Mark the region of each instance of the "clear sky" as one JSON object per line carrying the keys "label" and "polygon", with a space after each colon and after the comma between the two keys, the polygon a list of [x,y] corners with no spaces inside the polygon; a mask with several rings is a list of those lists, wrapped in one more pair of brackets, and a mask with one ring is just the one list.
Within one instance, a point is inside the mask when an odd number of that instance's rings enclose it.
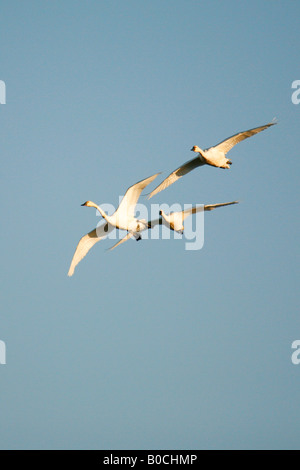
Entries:
{"label": "clear sky", "polygon": [[[0,340],[6,344],[6,364],[0,364],[0,447],[4,449],[162,449],[300,448],[300,365],[292,364],[292,341],[300,339],[299,300],[299,134],[300,105],[292,104],[292,81],[299,80],[300,2],[167,0],[137,1],[18,1],[0,2],[0,79],[6,83],[6,105],[0,105],[1,135],[1,289]],[[193,156],[189,149],[194,145],[206,148],[240,131],[267,123],[276,115],[279,124],[237,145],[228,155],[234,163],[229,171],[206,166],[198,168],[148,202],[143,196],[144,203],[210,204],[238,200],[241,204],[205,213],[205,243],[200,251],[186,251],[184,240],[131,240],[109,253],[113,240],[100,241],[78,266],[72,279],[66,276],[78,240],[100,222],[94,210],[79,206],[86,200],[117,205],[128,186],[161,170],[157,184],[170,172]]]}

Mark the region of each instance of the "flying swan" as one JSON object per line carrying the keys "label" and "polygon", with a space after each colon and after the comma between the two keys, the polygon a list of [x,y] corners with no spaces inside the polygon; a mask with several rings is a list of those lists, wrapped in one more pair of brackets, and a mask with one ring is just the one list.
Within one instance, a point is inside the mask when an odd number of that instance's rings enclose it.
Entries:
{"label": "flying swan", "polygon": [[271,122],[265,125],[251,129],[246,131],[240,132],[226,139],[213,147],[203,150],[197,146],[193,146],[191,151],[198,153],[197,157],[187,162],[175,170],[150,193],[148,199],[152,198],[155,195],[177,181],[180,178],[199,166],[205,165],[205,164],[221,168],[228,169],[232,163],[229,159],[226,158],[226,154],[238,143],[278,123],[274,118]]}
{"label": "flying swan", "polygon": [[148,185],[157,177],[159,173],[156,174],[145,179],[135,184],[128,188],[117,210],[110,216],[109,216],[96,204],[91,201],[87,201],[81,206],[93,207],[97,209],[105,220],[105,223],[90,232],[81,238],[77,246],[68,272],[68,276],[72,276],[77,265],[86,255],[91,248],[99,241],[107,237],[108,234],[115,228],[125,230],[128,232],[126,236],[111,248],[113,248],[132,237],[134,237],[137,241],[141,239],[140,232],[148,228],[148,222],[143,219],[139,220],[134,217],[135,207],[142,191]]}
{"label": "flying swan", "polygon": [[[210,211],[216,208],[230,205],[239,203],[236,201],[231,201],[233,202],[222,203],[210,205],[199,206],[195,206],[191,208],[184,210],[185,211],[174,212],[167,215],[161,209],[160,212],[161,217],[159,220],[159,224],[163,223],[162,218],[166,225],[172,230],[183,234],[184,228],[183,222],[186,218],[191,215],[201,211]],[[152,225],[154,223],[149,222],[149,225]]]}

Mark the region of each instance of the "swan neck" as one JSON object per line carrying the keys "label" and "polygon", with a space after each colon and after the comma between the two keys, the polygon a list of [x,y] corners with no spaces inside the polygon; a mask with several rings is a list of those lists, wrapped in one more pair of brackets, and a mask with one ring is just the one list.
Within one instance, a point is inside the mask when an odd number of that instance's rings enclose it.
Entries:
{"label": "swan neck", "polygon": [[168,224],[169,222],[169,216],[167,217],[165,213],[162,211],[161,212],[161,216]]}
{"label": "swan neck", "polygon": [[106,213],[97,205],[96,204],[96,208],[104,219],[108,222],[108,217]]}

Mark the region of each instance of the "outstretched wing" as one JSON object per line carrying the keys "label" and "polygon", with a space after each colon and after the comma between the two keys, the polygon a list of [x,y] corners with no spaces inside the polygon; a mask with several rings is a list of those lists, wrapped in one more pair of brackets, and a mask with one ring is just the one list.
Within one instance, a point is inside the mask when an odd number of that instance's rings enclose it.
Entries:
{"label": "outstretched wing", "polygon": [[230,205],[239,203],[237,202],[239,201],[232,201],[234,202],[222,203],[210,205],[201,205],[195,206],[184,211],[183,212],[183,216],[182,220],[185,220],[189,215],[194,214],[201,211],[210,211],[215,209],[216,208]]}
{"label": "outstretched wing", "polygon": [[213,147],[216,149],[222,152],[226,155],[232,147],[233,147],[238,143],[274,125],[277,124],[277,120],[273,120],[273,121],[265,125],[251,129],[246,131],[240,132],[226,139],[215,146]]}
{"label": "outstretched wing", "polygon": [[160,173],[156,173],[156,174],[145,179],[133,185],[129,188],[127,190],[115,214],[115,215],[121,219],[123,217],[127,219],[129,218],[133,218],[134,216],[135,207],[139,198],[141,193],[145,187],[151,183]]}
{"label": "outstretched wing", "polygon": [[106,222],[105,224],[101,225],[82,237],[79,242],[77,246],[68,272],[68,276],[73,276],[75,268],[79,262],[83,259],[92,247],[99,241],[105,238],[108,234],[110,232],[115,228]]}
{"label": "outstretched wing", "polygon": [[202,165],[205,163],[201,161],[199,157],[196,157],[175,170],[158,186],[151,192],[148,198],[149,199],[161,191],[165,189],[182,177],[197,167]]}
{"label": "outstretched wing", "polygon": [[238,201],[231,201],[233,202],[222,203],[210,205],[205,205],[204,207],[204,211],[210,211],[215,209],[216,208],[230,205],[237,204],[240,202]]}
{"label": "outstretched wing", "polygon": [[133,234],[130,232],[128,232],[124,238],[120,240],[114,245],[110,248],[109,247],[110,252],[112,250],[121,244],[133,237]]}

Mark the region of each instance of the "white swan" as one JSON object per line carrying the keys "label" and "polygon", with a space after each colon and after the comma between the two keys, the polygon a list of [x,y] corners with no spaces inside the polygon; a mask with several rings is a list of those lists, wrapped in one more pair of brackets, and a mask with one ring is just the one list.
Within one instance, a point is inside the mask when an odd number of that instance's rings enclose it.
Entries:
{"label": "white swan", "polygon": [[91,201],[86,202],[81,206],[93,207],[97,209],[105,220],[106,223],[96,228],[81,238],[77,246],[68,272],[68,276],[72,276],[77,265],[94,245],[96,243],[106,237],[114,228],[127,230],[128,234],[113,247],[134,236],[136,240],[141,240],[140,232],[148,227],[148,223],[145,219],[137,220],[134,215],[136,205],[140,195],[144,188],[152,182],[157,177],[159,173],[158,173],[135,184],[128,188],[117,210],[110,217],[96,204]]}
{"label": "white swan", "polygon": [[199,166],[207,164],[211,166],[228,169],[232,163],[231,160],[227,159],[226,155],[232,147],[243,140],[256,134],[278,123],[275,119],[271,122],[262,126],[238,133],[226,139],[213,147],[203,150],[197,146],[195,146],[190,150],[198,153],[197,157],[187,162],[175,170],[159,185],[151,192],[148,198],[149,199],[175,182],[180,178]]}
{"label": "white swan", "polygon": [[201,211],[210,211],[216,208],[230,205],[239,203],[236,201],[231,201],[233,202],[222,203],[210,205],[199,206],[195,206],[191,208],[182,211],[170,213],[168,215],[163,212],[165,211],[160,210],[160,214],[170,229],[183,234],[184,228],[183,222],[186,218],[191,215]]}

